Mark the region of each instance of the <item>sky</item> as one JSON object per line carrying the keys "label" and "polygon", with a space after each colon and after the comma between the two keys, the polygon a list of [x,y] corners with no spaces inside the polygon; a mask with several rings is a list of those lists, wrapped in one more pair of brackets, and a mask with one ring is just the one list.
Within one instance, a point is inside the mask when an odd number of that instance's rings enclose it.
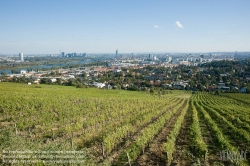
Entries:
{"label": "sky", "polygon": [[59,54],[60,52],[95,53],[114,53],[117,48],[120,53],[157,52],[219,52],[250,51],[250,12],[249,8],[250,4],[250,0],[39,0],[0,0],[0,53],[9,54],[17,54],[22,51],[25,54]]}

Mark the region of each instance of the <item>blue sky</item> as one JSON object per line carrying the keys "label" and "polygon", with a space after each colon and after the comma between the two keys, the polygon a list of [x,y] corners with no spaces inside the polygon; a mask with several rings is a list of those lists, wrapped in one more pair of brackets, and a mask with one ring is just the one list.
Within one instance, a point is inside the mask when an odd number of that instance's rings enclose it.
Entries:
{"label": "blue sky", "polygon": [[250,51],[250,12],[249,8],[250,4],[250,0],[142,0],[47,0],[0,0],[0,53],[15,54],[22,52],[25,54],[40,54],[47,53],[56,54],[60,51],[71,52],[104,53],[114,53],[117,48],[122,53],[151,52],[190,52],[243,51]]}

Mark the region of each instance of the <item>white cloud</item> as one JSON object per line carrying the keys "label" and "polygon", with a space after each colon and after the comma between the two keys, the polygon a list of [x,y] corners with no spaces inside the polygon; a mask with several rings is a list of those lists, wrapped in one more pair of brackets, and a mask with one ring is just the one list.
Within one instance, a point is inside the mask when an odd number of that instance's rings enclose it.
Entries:
{"label": "white cloud", "polygon": [[178,21],[175,22],[175,23],[179,28],[183,28],[183,25]]}
{"label": "white cloud", "polygon": [[154,28],[159,28],[159,26],[157,25],[155,25]]}

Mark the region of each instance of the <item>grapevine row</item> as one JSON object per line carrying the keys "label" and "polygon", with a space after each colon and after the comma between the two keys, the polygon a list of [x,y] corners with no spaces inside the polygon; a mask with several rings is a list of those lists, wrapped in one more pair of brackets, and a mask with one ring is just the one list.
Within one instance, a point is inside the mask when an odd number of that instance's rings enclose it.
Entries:
{"label": "grapevine row", "polygon": [[124,163],[125,162],[127,161],[127,154],[128,152],[131,162],[133,162],[140,154],[142,150],[143,152],[149,142],[155,137],[155,135],[159,133],[159,132],[166,123],[173,115],[177,113],[179,109],[183,109],[183,105],[187,103],[187,100],[183,101],[179,106],[180,107],[175,108],[169,113],[164,114],[163,116],[159,118],[156,122],[150,125],[145,129],[142,131],[142,135],[140,137],[136,139],[134,143],[121,154],[119,158],[119,161]]}
{"label": "grapevine row", "polygon": [[168,165],[170,165],[172,160],[173,160],[173,153],[175,150],[175,145],[176,139],[179,134],[182,124],[184,120],[184,118],[186,114],[188,106],[188,104],[186,104],[184,108],[181,109],[183,109],[179,117],[178,117],[176,121],[173,129],[167,138],[167,142],[163,144],[163,148],[164,152],[167,152],[167,161]]}

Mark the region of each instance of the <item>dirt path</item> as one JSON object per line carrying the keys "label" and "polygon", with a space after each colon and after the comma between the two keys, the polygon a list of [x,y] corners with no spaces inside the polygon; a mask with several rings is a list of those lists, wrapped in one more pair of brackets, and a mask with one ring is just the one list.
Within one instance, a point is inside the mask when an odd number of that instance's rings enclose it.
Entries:
{"label": "dirt path", "polygon": [[191,124],[191,115],[192,117],[191,111],[189,108],[186,114],[184,119],[185,119],[182,125],[182,127],[176,141],[175,150],[174,154],[173,155],[173,160],[171,164],[171,165],[184,166],[189,166],[193,164],[195,162],[191,159],[193,158],[190,156],[189,144],[190,146],[190,141],[189,136],[190,138],[189,131],[190,131],[189,128]]}

